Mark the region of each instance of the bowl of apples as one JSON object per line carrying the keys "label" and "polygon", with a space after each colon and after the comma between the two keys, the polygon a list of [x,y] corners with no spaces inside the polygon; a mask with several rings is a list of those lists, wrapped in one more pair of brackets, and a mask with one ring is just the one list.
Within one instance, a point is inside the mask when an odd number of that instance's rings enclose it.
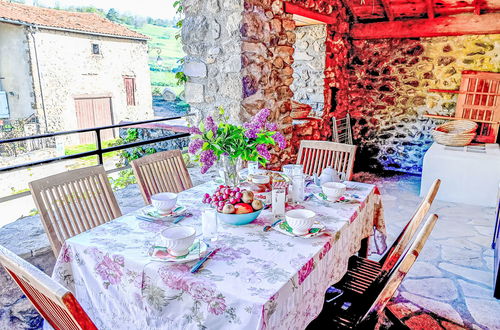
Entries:
{"label": "bowl of apples", "polygon": [[207,194],[206,193],[203,199],[203,203],[208,204],[217,209],[219,219],[228,224],[235,225],[244,225],[250,223],[258,217],[264,208],[264,204],[259,199],[254,199],[253,191],[243,190],[238,187],[233,188],[228,186],[220,185],[213,195]]}

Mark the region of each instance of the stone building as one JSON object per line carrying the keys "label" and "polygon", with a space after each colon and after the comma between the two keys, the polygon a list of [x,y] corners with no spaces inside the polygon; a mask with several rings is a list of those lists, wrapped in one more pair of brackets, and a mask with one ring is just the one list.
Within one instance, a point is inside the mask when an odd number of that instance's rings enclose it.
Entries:
{"label": "stone building", "polygon": [[[147,37],[108,20],[96,14],[69,12],[10,3],[0,0],[0,91],[4,91],[3,101],[7,106],[0,108],[0,124],[26,122],[36,123],[35,133],[61,131],[114,124],[124,120],[141,120],[153,118],[147,47]],[[94,135],[88,133],[72,137],[72,143],[94,143]],[[104,132],[104,138],[113,138],[116,132]]]}

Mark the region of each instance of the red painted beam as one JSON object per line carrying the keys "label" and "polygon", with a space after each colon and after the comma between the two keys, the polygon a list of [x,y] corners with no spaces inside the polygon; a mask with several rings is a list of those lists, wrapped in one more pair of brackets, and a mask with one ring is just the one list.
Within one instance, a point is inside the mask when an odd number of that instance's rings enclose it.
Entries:
{"label": "red painted beam", "polygon": [[327,24],[335,24],[336,20],[332,17],[327,15],[321,14],[316,12],[291,3],[286,2],[284,3],[285,7],[285,12],[305,17],[319,21],[320,21]]}
{"label": "red painted beam", "polygon": [[487,34],[496,34],[500,33],[500,13],[490,13],[482,15],[466,15],[443,17],[438,17],[432,20],[426,19],[420,19],[363,24],[355,24],[351,29],[351,34],[354,39],[368,39],[401,38],[427,37]]}
{"label": "red painted beam", "polygon": [[394,19],[394,14],[391,7],[389,0],[381,0],[382,5],[385,13],[389,21],[393,21]]}
{"label": "red painted beam", "polygon": [[426,2],[427,14],[429,19],[433,19],[435,18],[434,1],[432,0],[426,0]]}

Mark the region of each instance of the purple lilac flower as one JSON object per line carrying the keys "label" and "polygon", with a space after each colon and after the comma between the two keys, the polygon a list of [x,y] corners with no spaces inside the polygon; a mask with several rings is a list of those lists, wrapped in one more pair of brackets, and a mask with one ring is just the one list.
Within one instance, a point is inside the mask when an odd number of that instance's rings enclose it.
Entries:
{"label": "purple lilac flower", "polygon": [[270,160],[271,158],[271,154],[270,154],[268,149],[266,145],[264,144],[258,144],[256,148],[260,156],[261,156],[267,160]]}
{"label": "purple lilac flower", "polygon": [[188,131],[190,134],[194,134],[201,135],[202,133],[199,129],[199,128],[192,126],[194,127],[190,127],[189,126]]}
{"label": "purple lilac flower", "polygon": [[217,126],[214,121],[212,117],[210,116],[208,116],[205,121],[205,126],[206,130],[211,130],[214,134],[214,136],[217,132]]}
{"label": "purple lilac flower", "polygon": [[217,157],[216,156],[213,150],[209,149],[202,152],[200,156],[200,161],[203,165],[202,164],[201,172],[202,174],[206,173],[211,166],[215,163]]}
{"label": "purple lilac flower", "polygon": [[286,148],[287,144],[287,143],[284,136],[281,133],[277,132],[276,133],[272,135],[272,137],[279,147],[282,149]]}
{"label": "purple lilac flower", "polygon": [[195,139],[191,141],[188,147],[188,152],[191,154],[196,154],[202,147],[204,143],[205,142],[201,139]]}
{"label": "purple lilac flower", "polygon": [[277,131],[278,127],[277,129],[277,124],[275,123],[266,123],[265,128],[269,131]]}
{"label": "purple lilac flower", "polygon": [[252,121],[254,124],[260,128],[266,127],[265,126],[268,117],[270,114],[270,109],[265,108],[261,110],[260,110],[254,117]]}
{"label": "purple lilac flower", "polygon": [[246,123],[243,125],[245,129],[246,127],[245,136],[248,138],[252,139],[256,139],[257,137],[257,133],[259,133],[260,129],[260,127],[259,127],[253,123]]}

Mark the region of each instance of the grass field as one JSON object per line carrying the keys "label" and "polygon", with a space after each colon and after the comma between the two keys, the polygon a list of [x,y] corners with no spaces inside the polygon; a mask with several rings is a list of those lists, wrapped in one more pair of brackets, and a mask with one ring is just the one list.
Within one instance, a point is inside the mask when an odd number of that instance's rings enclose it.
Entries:
{"label": "grass field", "polygon": [[[132,26],[126,26],[129,28],[145,35],[151,38],[148,42],[149,52],[149,63],[151,71],[151,81],[152,89],[157,88],[161,91],[167,86],[172,89],[179,95],[183,90],[184,86],[178,86],[175,77],[175,73],[171,71],[180,66],[179,60],[185,56],[180,39],[174,37],[179,33],[179,29],[172,27],[165,27],[148,24],[146,24],[140,28],[136,28]],[[161,65],[158,64],[158,56],[160,56],[162,61]]]}

